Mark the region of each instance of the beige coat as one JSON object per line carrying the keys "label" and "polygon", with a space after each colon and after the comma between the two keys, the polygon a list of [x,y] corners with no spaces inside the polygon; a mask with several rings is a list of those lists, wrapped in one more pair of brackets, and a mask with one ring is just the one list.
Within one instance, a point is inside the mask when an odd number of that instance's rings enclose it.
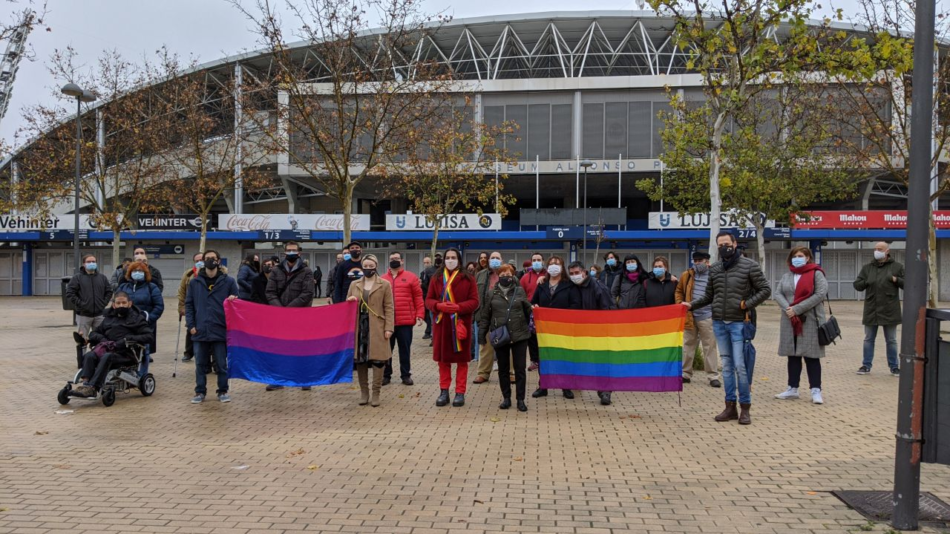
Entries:
{"label": "beige coat", "polygon": [[376,361],[385,361],[390,359],[392,354],[389,341],[385,337],[385,331],[394,332],[394,306],[392,286],[386,281],[376,275],[373,287],[365,298],[365,305],[361,297],[365,282],[365,278],[352,282],[349,288],[348,297],[353,296],[361,302],[361,306],[366,305],[369,309],[369,359]]}

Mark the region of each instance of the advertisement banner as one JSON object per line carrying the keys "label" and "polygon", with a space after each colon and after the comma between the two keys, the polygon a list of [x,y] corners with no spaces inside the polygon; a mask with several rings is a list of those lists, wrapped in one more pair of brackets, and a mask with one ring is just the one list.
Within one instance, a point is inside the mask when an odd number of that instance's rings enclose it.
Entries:
{"label": "advertisement banner", "polygon": [[[440,216],[440,231],[501,230],[501,215],[492,213],[480,214],[453,214]],[[434,222],[424,215],[418,214],[402,214],[398,215],[388,214],[386,218],[386,230],[407,231],[432,231],[435,227]]]}
{"label": "advertisement banner", "polygon": [[196,214],[141,214],[137,216],[137,228],[141,230],[201,230],[201,217]]}
{"label": "advertisement banner", "polygon": [[[691,230],[700,229],[708,229],[710,225],[710,217],[709,213],[686,214],[682,215],[676,212],[649,212],[649,229],[687,229]],[[726,229],[738,228],[747,229],[754,228],[753,222],[733,211],[720,213],[720,227]],[[775,220],[765,220],[763,215],[764,228],[775,228]]]}
{"label": "advertisement banner", "polygon": [[[218,224],[217,229],[221,231],[265,231],[269,230],[322,231],[344,231],[344,216],[336,214],[226,214],[218,216]],[[351,231],[370,231],[370,215],[351,215]]]}
{"label": "advertisement banner", "polygon": [[[902,210],[894,210],[864,211],[857,210],[853,211],[815,211],[807,212],[807,217],[794,217],[795,221],[794,228],[799,229],[905,229],[907,222],[907,212]],[[935,225],[937,229],[950,229],[950,211],[934,211]]]}
{"label": "advertisement banner", "polygon": [[[0,214],[0,232],[19,232],[42,231],[74,230],[74,216],[70,214],[41,216],[34,214],[20,214],[16,215],[6,214]],[[87,215],[79,215],[80,230],[95,230],[92,219]]]}

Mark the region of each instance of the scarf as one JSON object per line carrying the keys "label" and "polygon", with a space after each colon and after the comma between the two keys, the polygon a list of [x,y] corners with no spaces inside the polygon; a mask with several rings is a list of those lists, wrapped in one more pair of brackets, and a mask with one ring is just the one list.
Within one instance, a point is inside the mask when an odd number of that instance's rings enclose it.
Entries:
{"label": "scarf", "polygon": [[[457,268],[450,276],[447,269],[442,269],[444,287],[442,297],[443,302],[457,303],[456,298],[452,290],[452,284],[459,272]],[[459,324],[457,314],[450,314],[449,318],[452,324],[452,328],[453,344],[455,348],[455,352],[461,352],[462,348],[461,344],[462,336],[460,336],[460,326],[465,327]],[[441,322],[445,314],[439,311],[436,317],[436,325]]]}
{"label": "scarf", "polygon": [[635,271],[631,273],[626,273],[626,276],[629,281],[635,283],[638,281],[639,275],[639,271]]}
{"label": "scarf", "polygon": [[[794,299],[791,305],[793,307],[802,302],[814,294],[815,288],[814,277],[815,279],[815,271],[820,271],[824,273],[820,266],[814,263],[809,263],[799,268],[794,267],[790,267],[790,271],[795,274],[802,275],[798,283],[795,287],[794,295]],[[800,316],[796,315],[790,319],[795,337],[800,337],[803,333],[803,321]]]}

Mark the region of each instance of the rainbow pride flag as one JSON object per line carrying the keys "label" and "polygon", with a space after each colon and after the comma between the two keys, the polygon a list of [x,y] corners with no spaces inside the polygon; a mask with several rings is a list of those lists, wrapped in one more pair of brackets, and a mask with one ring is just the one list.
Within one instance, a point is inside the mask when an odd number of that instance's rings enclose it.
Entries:
{"label": "rainbow pride flag", "polygon": [[606,391],[646,391],[653,392],[682,391],[682,348],[686,309],[681,304],[643,309],[602,311],[586,311],[539,308],[533,310],[540,351],[540,387],[547,389],[568,389]]}
{"label": "rainbow pride flag", "polygon": [[330,306],[307,308],[287,308],[263,305],[240,300],[225,301],[229,372],[230,377],[261,383],[296,387],[333,384],[352,381],[358,302],[347,302]]}

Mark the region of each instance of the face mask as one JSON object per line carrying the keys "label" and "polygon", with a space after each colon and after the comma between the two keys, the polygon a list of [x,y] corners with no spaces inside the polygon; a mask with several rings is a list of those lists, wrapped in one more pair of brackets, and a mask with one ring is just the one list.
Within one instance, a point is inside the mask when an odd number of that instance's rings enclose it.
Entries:
{"label": "face mask", "polygon": [[708,270],[708,265],[704,263],[697,263],[695,264],[694,265],[694,269],[697,274],[702,274],[707,272]]}
{"label": "face mask", "polygon": [[879,261],[884,260],[886,257],[886,253],[882,251],[875,250],[873,254],[874,254],[874,258]]}
{"label": "face mask", "polygon": [[137,281],[143,281],[145,278],[145,273],[141,271],[136,271],[131,274],[131,276],[132,280]]}
{"label": "face mask", "polygon": [[293,263],[298,259],[299,253],[297,252],[286,252],[285,255],[287,261],[291,263]]}
{"label": "face mask", "polygon": [[205,269],[208,270],[213,270],[217,269],[219,265],[219,261],[216,259],[209,259],[209,260],[205,262]]}
{"label": "face mask", "polygon": [[547,270],[548,274],[554,277],[559,276],[561,273],[561,266],[556,264],[552,264],[547,267]]}
{"label": "face mask", "polygon": [[583,283],[584,279],[584,275],[582,274],[578,274],[576,275],[572,275],[571,274],[570,279],[574,284],[579,285]]}
{"label": "face mask", "polygon": [[137,254],[133,256],[136,261],[143,261],[146,259],[146,255],[144,254]]}
{"label": "face mask", "polygon": [[493,269],[497,269],[501,266],[502,262],[500,259],[490,259],[489,262],[489,267]]}
{"label": "face mask", "polygon": [[597,271],[593,269],[591,269],[590,274],[591,277],[597,277]]}
{"label": "face mask", "polygon": [[351,251],[350,256],[351,254],[352,259],[356,259],[360,258],[361,254],[361,251],[359,250],[353,250],[355,251]]}
{"label": "face mask", "polygon": [[735,254],[735,248],[730,245],[721,245],[718,250],[720,257],[727,261],[731,259]]}
{"label": "face mask", "polygon": [[352,258],[351,254],[347,253],[343,255],[343,260],[346,261],[350,261]]}
{"label": "face mask", "polygon": [[512,286],[514,279],[509,276],[499,277],[499,284],[503,287],[507,287],[505,288]]}
{"label": "face mask", "polygon": [[450,271],[454,271],[458,266],[458,260],[452,259],[447,259],[449,260],[445,260],[445,267]]}
{"label": "face mask", "polygon": [[440,266],[444,263],[443,262],[442,258],[436,258],[435,262],[435,266]]}
{"label": "face mask", "polygon": [[391,260],[389,265],[391,269],[395,270],[401,267],[401,261],[399,260]]}
{"label": "face mask", "polygon": [[118,307],[116,308],[115,309],[116,315],[121,318],[125,318],[128,314],[128,312],[129,308],[123,307]]}
{"label": "face mask", "polygon": [[796,268],[799,268],[803,266],[807,263],[807,259],[803,257],[793,257],[791,260],[791,265]]}
{"label": "face mask", "polygon": [[197,261],[195,264],[195,268],[201,270],[199,269],[203,269],[205,265],[204,261]]}
{"label": "face mask", "polygon": [[90,272],[96,271],[97,269],[97,263],[93,262],[85,264],[85,269]]}
{"label": "face mask", "polygon": [[613,258],[610,258],[606,260],[606,265],[612,267],[616,266],[617,262],[617,260]]}
{"label": "face mask", "polygon": [[364,268],[362,272],[364,277],[372,277],[376,275],[377,274],[375,269],[368,269]]}
{"label": "face mask", "polygon": [[264,266],[263,268],[263,272],[264,274],[268,274],[271,272],[272,268],[271,266]]}
{"label": "face mask", "polygon": [[629,272],[633,272],[637,271],[637,264],[638,263],[635,262],[631,263],[627,263],[625,266],[627,271]]}
{"label": "face mask", "polygon": [[666,272],[665,268],[660,267],[656,267],[653,269],[653,273],[655,277],[660,278],[664,276]]}
{"label": "face mask", "polygon": [[533,261],[532,264],[532,269],[537,272],[538,272],[542,271],[543,265],[542,261]]}

